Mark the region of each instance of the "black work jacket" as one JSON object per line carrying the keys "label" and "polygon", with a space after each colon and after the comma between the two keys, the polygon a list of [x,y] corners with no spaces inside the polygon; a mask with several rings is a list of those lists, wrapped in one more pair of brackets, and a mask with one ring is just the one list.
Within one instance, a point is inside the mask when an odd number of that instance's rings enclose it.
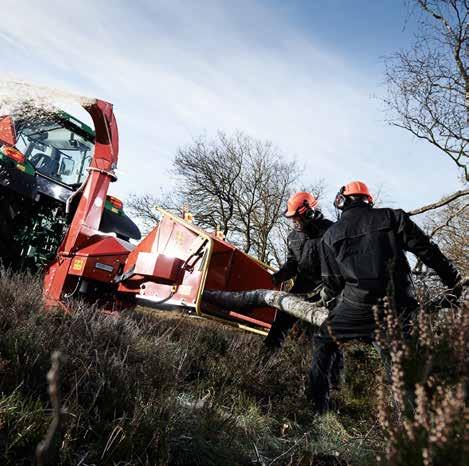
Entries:
{"label": "black work jacket", "polygon": [[446,286],[453,287],[458,278],[458,271],[440,250],[410,218],[404,211],[385,208],[374,208],[363,202],[356,202],[345,209],[340,218],[324,235],[320,245],[322,276],[326,293],[330,296],[336,296],[343,292],[343,300],[352,304],[364,305],[372,305],[385,296],[392,296],[397,306],[415,306],[416,302],[410,267],[404,252],[409,251],[421,259],[423,263],[436,271]]}
{"label": "black work jacket", "polygon": [[314,290],[317,286],[321,284],[321,271],[319,251],[319,243],[325,231],[334,223],[324,218],[320,218],[311,222],[304,231],[292,230],[288,236],[288,251],[287,260],[276,274],[276,277],[281,281],[286,281],[296,276],[295,284],[291,291],[293,293],[306,293]]}

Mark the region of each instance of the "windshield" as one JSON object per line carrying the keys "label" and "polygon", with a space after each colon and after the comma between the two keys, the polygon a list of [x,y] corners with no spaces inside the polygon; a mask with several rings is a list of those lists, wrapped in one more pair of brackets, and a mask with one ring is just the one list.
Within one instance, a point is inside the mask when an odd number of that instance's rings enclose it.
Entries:
{"label": "windshield", "polygon": [[93,154],[94,144],[71,129],[66,128],[56,121],[42,122],[35,124],[29,123],[19,130],[17,134],[17,147],[35,167],[38,172],[67,185],[73,185],[81,183],[85,178],[87,173],[86,169],[89,165]]}

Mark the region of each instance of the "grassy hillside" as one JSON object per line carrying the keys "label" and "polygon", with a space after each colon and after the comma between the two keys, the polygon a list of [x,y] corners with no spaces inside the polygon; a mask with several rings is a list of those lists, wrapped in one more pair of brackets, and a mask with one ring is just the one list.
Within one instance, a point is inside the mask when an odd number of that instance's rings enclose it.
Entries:
{"label": "grassy hillside", "polygon": [[[430,464],[425,455],[436,464],[462,464],[462,417],[461,384],[465,375],[461,365],[461,347],[427,340],[435,362],[440,350],[451,370],[435,370],[435,364],[418,376],[433,383],[420,396],[417,411],[406,421],[403,407],[391,401],[391,394],[399,391],[399,372],[395,372],[391,391],[384,382],[380,361],[373,349],[364,345],[349,345],[346,349],[346,383],[336,400],[337,412],[315,417],[304,394],[312,348],[308,336],[290,337],[284,348],[265,363],[261,361],[262,337],[241,332],[210,322],[185,316],[163,318],[156,312],[128,311],[119,317],[109,316],[80,303],[74,303],[72,314],[43,312],[40,282],[30,275],[10,275],[3,272],[0,278],[0,455],[5,465],[33,465],[35,448],[44,436],[51,421],[51,408],[46,378],[52,351],[59,350],[64,356],[60,372],[61,398],[65,412],[62,432],[57,437],[60,464],[103,465],[165,464],[176,465],[241,465],[248,464],[357,465],[376,464],[379,457],[384,464]],[[455,312],[438,326],[442,342],[450,334],[465,346],[463,314]],[[413,454],[413,463],[406,462],[399,453]],[[401,360],[395,367],[406,370],[405,361]],[[443,408],[450,418],[437,417]]]}

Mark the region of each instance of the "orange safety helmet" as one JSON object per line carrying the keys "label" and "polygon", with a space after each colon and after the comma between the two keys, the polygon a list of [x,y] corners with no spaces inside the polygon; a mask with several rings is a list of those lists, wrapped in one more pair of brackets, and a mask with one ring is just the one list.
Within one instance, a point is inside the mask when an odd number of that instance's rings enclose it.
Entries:
{"label": "orange safety helmet", "polygon": [[293,217],[296,215],[303,216],[309,211],[315,212],[314,211],[318,205],[318,201],[311,193],[307,192],[297,192],[290,197],[287,203],[287,209],[284,213],[284,216],[288,218]]}
{"label": "orange safety helmet", "polygon": [[367,186],[364,182],[360,181],[352,181],[342,187],[336,197],[334,204],[335,208],[341,209],[344,207],[347,196],[358,195],[366,197],[369,204],[373,206],[373,198]]}

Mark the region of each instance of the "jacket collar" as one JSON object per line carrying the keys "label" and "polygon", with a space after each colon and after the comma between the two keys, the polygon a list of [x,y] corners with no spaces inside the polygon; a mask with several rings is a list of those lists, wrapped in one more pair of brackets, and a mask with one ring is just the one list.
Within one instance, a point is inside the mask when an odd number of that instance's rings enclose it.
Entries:
{"label": "jacket collar", "polygon": [[307,226],[304,231],[308,236],[313,238],[317,237],[322,236],[322,235],[329,225],[329,221],[328,220],[324,218],[323,214],[321,213],[318,217]]}
{"label": "jacket collar", "polygon": [[345,215],[346,216],[353,215],[359,211],[357,210],[366,209],[370,210],[373,208],[368,203],[361,201],[356,201],[346,205],[343,209],[343,211],[341,217]]}

